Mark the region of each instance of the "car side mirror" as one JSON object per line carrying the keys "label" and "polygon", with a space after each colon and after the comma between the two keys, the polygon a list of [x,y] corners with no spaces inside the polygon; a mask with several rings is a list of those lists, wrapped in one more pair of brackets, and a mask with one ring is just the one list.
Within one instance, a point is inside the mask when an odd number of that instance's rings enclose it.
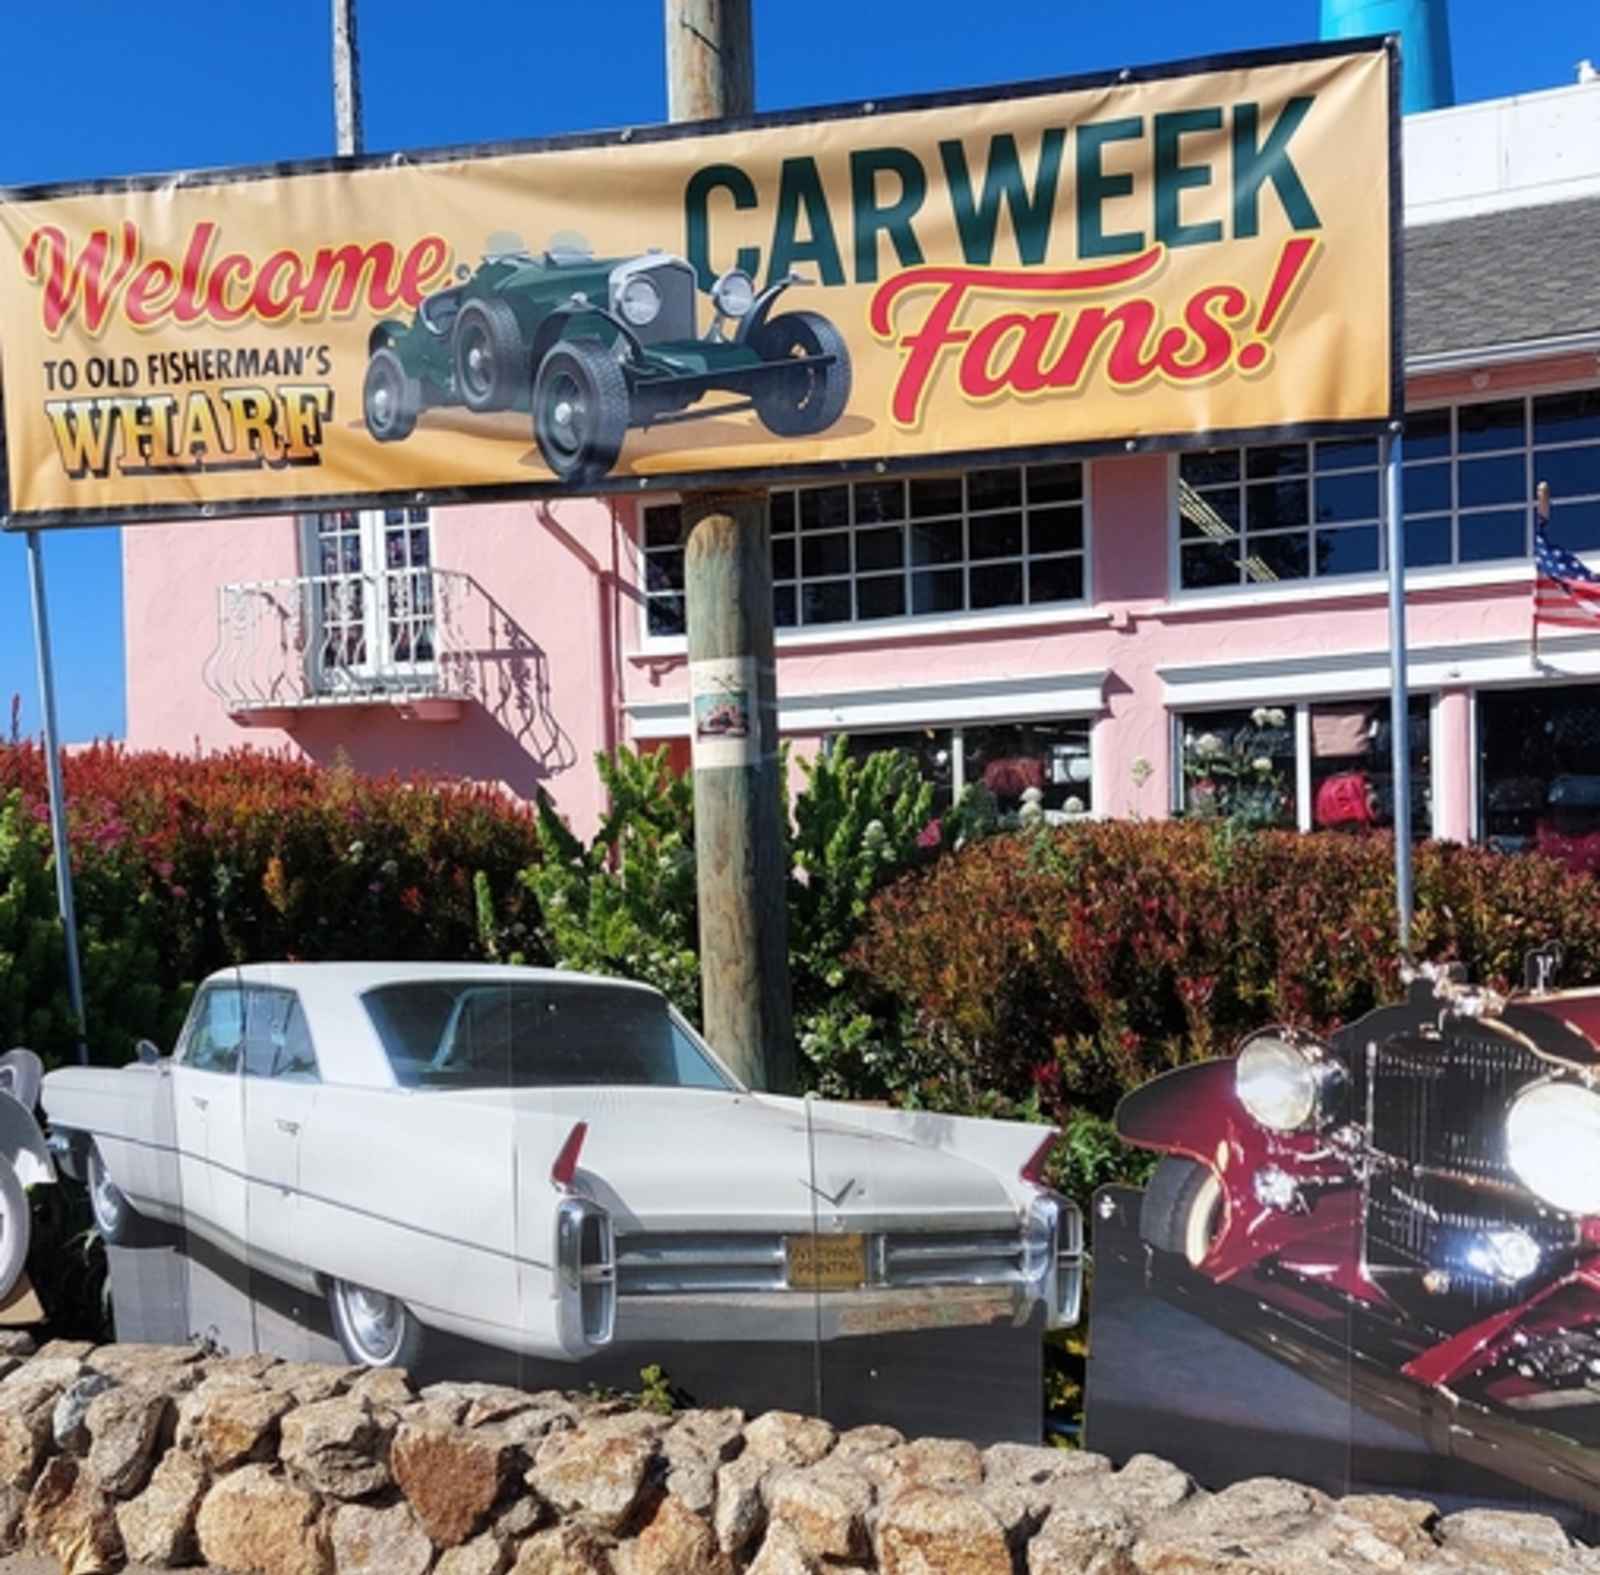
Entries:
{"label": "car side mirror", "polygon": [[155,1065],[161,1060],[161,1053],[157,1046],[150,1040],[142,1037],[135,1045],[135,1053],[140,1065]]}
{"label": "car side mirror", "polygon": [[465,281],[470,278],[470,269],[464,264],[458,264],[455,271],[455,277],[461,281]]}

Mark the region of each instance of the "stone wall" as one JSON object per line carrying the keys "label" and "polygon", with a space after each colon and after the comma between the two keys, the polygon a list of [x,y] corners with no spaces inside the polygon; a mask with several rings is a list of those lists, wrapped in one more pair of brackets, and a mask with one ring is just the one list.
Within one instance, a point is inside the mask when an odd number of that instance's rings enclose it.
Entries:
{"label": "stone wall", "polygon": [[0,1549],[53,1556],[70,1575],[116,1570],[127,1560],[165,1569],[196,1564],[275,1575],[832,1575],[879,1570],[886,1575],[1274,1575],[1355,1575],[1359,1572],[1600,1572],[1600,1555],[1574,1546],[1553,1520],[1476,1510],[1441,1518],[1429,1504],[1370,1496],[1337,1500],[1289,1482],[1263,1478],[1208,1495],[1172,1464],[1142,1454],[1115,1471],[1103,1457],[1027,1446],[919,1439],[874,1425],[840,1433],[822,1420],[774,1411],[749,1420],[738,1410],[691,1410],[667,1417],[589,1396],[447,1382],[416,1391],[404,1374],[210,1355],[198,1349],[53,1343],[34,1353],[26,1336],[0,1336]]}

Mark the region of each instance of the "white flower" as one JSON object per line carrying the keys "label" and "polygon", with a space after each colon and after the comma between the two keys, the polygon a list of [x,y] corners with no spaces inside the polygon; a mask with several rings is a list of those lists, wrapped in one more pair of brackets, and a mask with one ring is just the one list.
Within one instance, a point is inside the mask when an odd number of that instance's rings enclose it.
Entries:
{"label": "white flower", "polygon": [[1275,728],[1283,727],[1286,723],[1286,711],[1282,708],[1274,707],[1266,710],[1267,724]]}
{"label": "white flower", "polygon": [[1205,759],[1215,758],[1223,753],[1223,746],[1221,740],[1214,734],[1209,732],[1200,735],[1194,744],[1194,753],[1198,756]]}
{"label": "white flower", "polygon": [[1067,813],[1074,814],[1082,813],[1085,808],[1083,800],[1076,796],[1068,796],[1063,807]]}
{"label": "white flower", "polygon": [[1268,725],[1270,713],[1266,707],[1257,707],[1251,713],[1251,723],[1258,728]]}
{"label": "white flower", "polygon": [[1271,760],[1265,756],[1257,756],[1252,761],[1252,769],[1261,774],[1269,774],[1273,768]]}

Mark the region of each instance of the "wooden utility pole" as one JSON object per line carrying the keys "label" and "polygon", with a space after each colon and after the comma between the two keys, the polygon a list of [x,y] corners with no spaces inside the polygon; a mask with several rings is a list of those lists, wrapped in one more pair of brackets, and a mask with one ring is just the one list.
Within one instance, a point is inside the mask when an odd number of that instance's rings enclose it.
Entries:
{"label": "wooden utility pole", "polygon": [[[682,497],[702,981],[706,1038],[752,1087],[786,1092],[797,1084],[789,981],[784,830],[781,822],[772,585],[768,515],[763,491],[686,492]],[[665,0],[669,114],[674,121],[719,119],[752,113],[754,102],[751,0]]]}
{"label": "wooden utility pole", "polygon": [[332,56],[336,151],[340,155],[355,155],[364,152],[364,143],[356,14],[356,0],[332,0]]}

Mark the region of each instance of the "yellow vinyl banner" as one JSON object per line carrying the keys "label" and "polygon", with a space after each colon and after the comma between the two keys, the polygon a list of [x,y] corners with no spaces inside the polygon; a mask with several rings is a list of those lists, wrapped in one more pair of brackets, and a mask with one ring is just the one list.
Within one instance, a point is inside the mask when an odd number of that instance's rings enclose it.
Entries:
{"label": "yellow vinyl banner", "polygon": [[0,362],[8,522],[12,527],[246,513],[367,500],[623,491],[1023,455],[1224,441],[1256,433],[1369,431],[1398,413],[1394,60],[1371,41],[951,99],[762,119],[732,130],[672,127],[462,154],[430,154],[0,194]]}

